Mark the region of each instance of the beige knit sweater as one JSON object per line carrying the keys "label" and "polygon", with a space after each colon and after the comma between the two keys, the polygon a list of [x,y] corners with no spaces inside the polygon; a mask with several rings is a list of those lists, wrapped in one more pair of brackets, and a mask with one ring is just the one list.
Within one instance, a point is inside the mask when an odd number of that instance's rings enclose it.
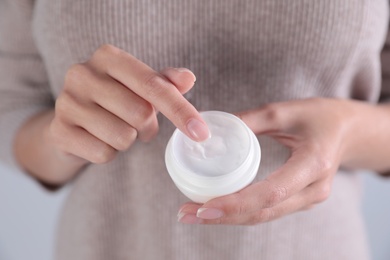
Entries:
{"label": "beige knit sweater", "polygon": [[[320,96],[358,99],[374,103],[390,94],[387,78],[381,83],[380,53],[387,33],[388,15],[388,2],[382,0],[111,0],[0,0],[0,135],[2,160],[16,167],[11,151],[11,144],[15,131],[26,118],[43,109],[50,108],[62,88],[64,75],[71,64],[84,61],[102,44],[109,43],[124,49],[157,70],[169,66],[190,68],[197,77],[197,85],[186,97],[200,110],[220,110],[230,112],[247,109],[271,102]],[[270,223],[248,227],[184,225],[176,222],[177,209],[186,199],[175,187],[166,171],[164,163],[164,149],[174,127],[165,117],[159,117],[161,129],[156,139],[148,144],[138,143],[107,165],[90,165],[73,181],[71,193],[64,208],[59,226],[56,260],[187,259],[247,259],[276,260],[296,259],[353,260],[368,259],[367,243],[361,216],[359,183],[355,173],[340,170],[335,178],[332,193],[328,200],[310,211],[300,212]],[[262,147],[263,157],[258,179],[262,179],[286,160],[288,153],[286,149],[267,137],[259,137]]]}

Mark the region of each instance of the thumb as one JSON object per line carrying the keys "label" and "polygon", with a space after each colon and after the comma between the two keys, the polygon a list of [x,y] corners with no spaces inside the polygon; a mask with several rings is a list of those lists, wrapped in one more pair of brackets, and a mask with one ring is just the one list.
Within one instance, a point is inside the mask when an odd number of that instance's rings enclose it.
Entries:
{"label": "thumb", "polygon": [[288,109],[278,103],[272,103],[259,108],[240,112],[235,114],[256,134],[266,134],[280,131],[286,129],[293,117],[287,113]]}
{"label": "thumb", "polygon": [[181,94],[185,94],[187,92],[193,87],[196,80],[196,78],[192,71],[186,68],[164,68],[160,73],[173,83],[180,92]]}

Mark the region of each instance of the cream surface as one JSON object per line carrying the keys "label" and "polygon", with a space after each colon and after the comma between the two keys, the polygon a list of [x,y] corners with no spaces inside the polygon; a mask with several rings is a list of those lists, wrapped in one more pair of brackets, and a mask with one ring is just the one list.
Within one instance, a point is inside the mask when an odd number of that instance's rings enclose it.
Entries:
{"label": "cream surface", "polygon": [[250,146],[250,138],[242,122],[237,118],[233,116],[228,116],[216,113],[203,113],[202,115],[210,130],[211,134],[210,138],[202,142],[195,142],[190,139],[180,132],[175,141],[174,145],[175,157],[182,165],[198,175],[207,176],[218,176],[223,175],[235,170],[244,162],[248,155]]}

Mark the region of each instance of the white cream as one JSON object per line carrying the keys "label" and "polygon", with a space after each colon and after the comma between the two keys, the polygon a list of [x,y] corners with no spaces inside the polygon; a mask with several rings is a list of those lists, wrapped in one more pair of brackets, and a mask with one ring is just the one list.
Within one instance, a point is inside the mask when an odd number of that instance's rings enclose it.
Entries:
{"label": "white cream", "polygon": [[250,140],[250,137],[246,131],[245,126],[238,124],[235,118],[222,118],[218,115],[206,114],[203,117],[209,128],[211,134],[210,138],[202,142],[197,142],[193,141],[183,134],[178,136],[174,144],[175,149],[174,152],[176,158],[187,168],[199,175],[208,176],[217,176],[225,174],[232,171],[241,165],[247,156],[249,151],[248,148]]}

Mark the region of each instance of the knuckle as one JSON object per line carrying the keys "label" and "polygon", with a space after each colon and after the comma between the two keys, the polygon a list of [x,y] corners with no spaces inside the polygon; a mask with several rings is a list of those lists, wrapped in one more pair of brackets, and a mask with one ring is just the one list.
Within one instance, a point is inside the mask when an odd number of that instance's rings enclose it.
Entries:
{"label": "knuckle", "polygon": [[321,172],[328,172],[332,170],[334,166],[333,160],[332,160],[327,156],[322,156],[321,158],[317,160],[317,165]]}
{"label": "knuckle", "polygon": [[153,120],[153,123],[149,124],[151,125],[141,133],[140,138],[141,141],[148,142],[154,138],[157,134],[159,130],[159,126],[157,122],[157,119]]}
{"label": "knuckle", "polygon": [[60,96],[56,99],[55,104],[54,110],[55,116],[56,119],[62,122],[67,122],[71,124],[75,123],[80,112],[83,108],[83,104],[75,96],[68,92],[64,91],[63,91]]}
{"label": "knuckle", "polygon": [[67,115],[69,113],[69,109],[73,106],[71,104],[73,103],[70,95],[64,92],[58,97],[55,103],[55,116],[61,118],[62,118],[63,115]]}
{"label": "knuckle", "polygon": [[264,108],[266,112],[265,115],[265,117],[269,122],[273,123],[277,123],[281,121],[282,117],[282,112],[280,108],[281,107],[276,104],[269,104],[264,107]]}
{"label": "knuckle", "polygon": [[97,164],[104,164],[109,162],[114,159],[115,155],[116,155],[115,150],[107,145],[106,145],[96,150],[92,155],[91,162]]}
{"label": "knuckle", "polygon": [[250,220],[249,223],[250,225],[254,225],[270,221],[272,217],[272,209],[262,209],[258,211],[257,211]]}
{"label": "knuckle", "polygon": [[265,205],[263,205],[267,208],[270,208],[278,204],[284,200],[287,196],[287,189],[284,187],[272,187],[267,198],[266,197]]}
{"label": "knuckle", "polygon": [[[136,121],[141,125],[142,125],[151,121],[156,115],[154,111],[154,109],[150,103],[146,102],[145,103],[145,104],[138,106],[136,113],[133,114],[136,115],[137,119]],[[142,128],[141,126],[140,128]]]}
{"label": "knuckle", "polygon": [[317,143],[311,143],[308,147],[308,152],[311,154],[315,155],[310,162],[310,166],[315,174],[317,178],[322,178],[327,176],[335,171],[337,164],[337,163],[333,156],[328,154],[323,151],[323,147],[321,144]]}
{"label": "knuckle", "polygon": [[186,100],[184,99],[182,100],[178,100],[176,101],[177,102],[171,103],[171,109],[173,117],[179,118],[183,118],[183,115],[186,114],[188,115],[190,112],[188,104]]}
{"label": "knuckle", "polygon": [[151,131],[150,136],[148,140],[150,140],[157,135],[159,130],[159,126],[157,120],[153,121],[155,122],[151,128]]}
{"label": "knuckle", "polygon": [[328,177],[330,175],[332,175],[335,170],[335,164],[331,158],[320,151],[319,152],[317,148],[316,149],[312,149],[312,154],[318,154],[317,158],[313,158],[311,165],[313,176],[317,179],[324,179]]}
{"label": "knuckle", "polygon": [[245,200],[244,200],[242,195],[238,192],[239,193],[232,194],[233,198],[235,202],[233,205],[231,214],[237,215],[241,216],[247,214],[248,210],[248,208],[246,205]]}
{"label": "knuckle", "polygon": [[133,128],[129,126],[128,126],[119,133],[116,138],[116,148],[121,151],[127,150],[133,143],[137,136],[137,131]]}
{"label": "knuckle", "polygon": [[55,110],[56,116],[57,116],[66,110],[66,108],[68,105],[66,94],[63,93],[56,99],[55,104]]}
{"label": "knuckle", "polygon": [[64,140],[64,133],[62,124],[59,122],[57,118],[54,118],[52,122],[49,126],[47,134],[48,140],[52,143],[58,146],[62,145]]}
{"label": "knuckle", "polygon": [[110,44],[103,44],[94,52],[93,57],[94,58],[99,59],[103,59],[107,57],[108,56],[114,55],[118,55],[121,51],[116,47]]}
{"label": "knuckle", "polygon": [[86,74],[87,68],[84,64],[77,63],[72,65],[71,66],[66,73],[65,76],[64,83],[65,81],[64,88],[65,89],[72,88],[84,79]]}
{"label": "knuckle", "polygon": [[329,198],[330,192],[330,185],[328,184],[324,184],[322,185],[321,185],[318,191],[316,196],[315,203],[319,203],[323,202]]}
{"label": "knuckle", "polygon": [[138,106],[134,112],[128,120],[131,125],[133,127],[138,131],[140,139],[143,141],[148,141],[154,137],[157,133],[159,128],[158,125],[157,116],[155,112],[154,108],[150,103],[145,101],[144,104]]}
{"label": "knuckle", "polygon": [[147,96],[153,99],[153,98],[157,98],[159,97],[166,91],[168,84],[164,79],[157,74],[153,73],[147,77],[143,82],[144,87],[145,87],[147,92]]}

